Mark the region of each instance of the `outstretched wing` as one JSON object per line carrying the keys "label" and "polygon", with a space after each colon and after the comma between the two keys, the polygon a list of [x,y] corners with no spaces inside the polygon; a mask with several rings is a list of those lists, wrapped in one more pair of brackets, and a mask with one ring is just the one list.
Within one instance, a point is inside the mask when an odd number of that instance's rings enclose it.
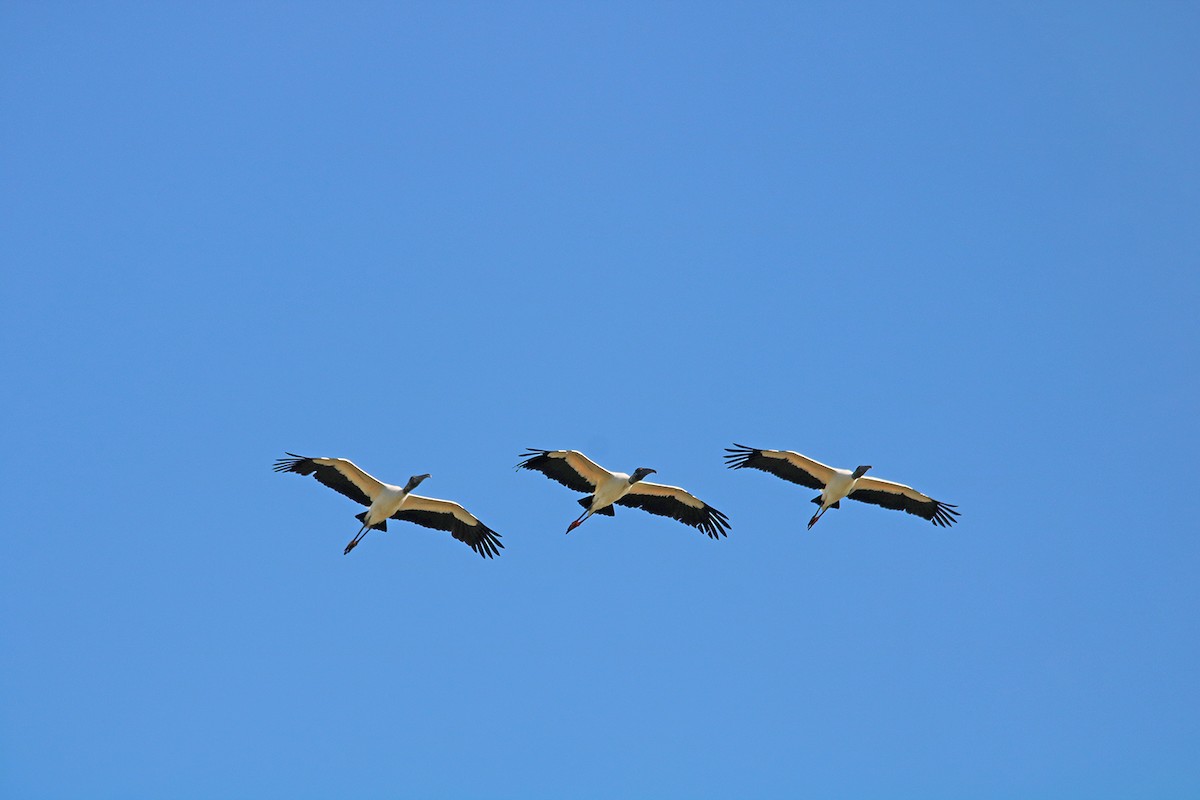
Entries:
{"label": "outstretched wing", "polygon": [[726,535],[730,525],[725,515],[697,498],[682,488],[640,481],[632,485],[628,493],[615,502],[619,505],[638,508],[654,514],[669,517],[700,530],[713,539]]}
{"label": "outstretched wing", "polygon": [[454,538],[469,545],[481,557],[492,558],[505,546],[499,541],[500,535],[482,523],[462,506],[453,502],[410,494],[403,507],[390,518],[414,523],[429,528],[450,532]]}
{"label": "outstretched wing", "polygon": [[938,526],[947,527],[955,523],[959,513],[955,510],[957,506],[937,501],[908,486],[885,480],[865,476],[859,479],[854,490],[848,495],[849,499],[868,503],[891,509],[904,511],[931,521]]}
{"label": "outstretched wing", "polygon": [[350,460],[338,458],[312,458],[286,453],[289,458],[278,459],[272,468],[276,472],[291,472],[303,475],[312,475],[321,483],[362,505],[369,506],[381,490],[384,484],[358,467]]}
{"label": "outstretched wing", "polygon": [[813,489],[824,489],[835,470],[829,466],[792,451],[754,449],[746,446],[735,444],[735,448],[726,448],[727,467],[732,469],[751,468],[765,471],[783,479]]}
{"label": "outstretched wing", "polygon": [[575,491],[592,494],[597,487],[611,476],[609,472],[593,462],[580,452],[572,450],[550,450],[529,449],[520,456],[524,459],[516,467],[537,471]]}

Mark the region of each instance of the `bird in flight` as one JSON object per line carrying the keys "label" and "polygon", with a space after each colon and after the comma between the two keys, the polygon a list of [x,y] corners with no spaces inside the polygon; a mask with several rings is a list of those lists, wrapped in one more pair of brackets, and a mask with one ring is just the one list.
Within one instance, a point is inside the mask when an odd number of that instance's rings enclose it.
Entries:
{"label": "bird in flight", "polygon": [[700,500],[682,488],[649,482],[643,479],[657,470],[642,467],[629,474],[607,471],[578,451],[527,449],[516,468],[537,471],[571,489],[589,495],[577,501],[586,510],[566,529],[568,534],[594,514],[615,516],[613,504],[639,508],[653,514],[669,517],[700,530],[713,539],[725,536],[730,525],[725,515]]}
{"label": "bird in flight", "polygon": [[808,529],[812,528],[827,510],[840,508],[840,500],[847,498],[909,513],[931,521],[935,525],[947,527],[957,521],[957,506],[937,501],[906,485],[871,477],[864,477],[871,465],[859,466],[853,471],[831,467],[793,451],[757,449],[735,444],[735,448],[726,448],[727,467],[734,469],[750,468],[765,471],[783,479],[813,489],[819,489],[821,493],[811,500],[820,507],[808,523]]}
{"label": "bird in flight", "polygon": [[277,459],[273,468],[275,472],[287,472],[314,476],[320,483],[369,508],[355,517],[363,525],[343,551],[347,555],[370,529],[387,531],[387,519],[407,521],[429,528],[448,532],[456,539],[465,543],[482,557],[493,558],[503,546],[499,534],[486,526],[459,504],[449,501],[420,496],[412,493],[420,483],[431,476],[427,474],[412,476],[404,487],[387,484],[375,478],[347,459],[337,458],[313,458],[287,453],[288,458]]}

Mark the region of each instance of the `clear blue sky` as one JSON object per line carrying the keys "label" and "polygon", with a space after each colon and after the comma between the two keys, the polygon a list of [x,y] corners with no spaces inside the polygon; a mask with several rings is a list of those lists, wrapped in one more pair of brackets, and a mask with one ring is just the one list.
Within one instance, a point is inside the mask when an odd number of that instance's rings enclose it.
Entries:
{"label": "clear blue sky", "polygon": [[[1200,377],[1200,13],[1189,3],[690,4],[8,3],[0,11],[0,206],[4,477],[0,571],[0,792],[17,798],[404,797],[1194,797],[1200,795],[1200,542],[1195,515]],[[349,457],[387,481],[432,472],[422,492],[461,501],[505,536],[503,557],[485,562],[446,536],[399,523],[343,558],[359,507],[310,480],[270,472],[283,451]],[[624,509],[564,537],[578,495],[513,465],[524,446],[581,449],[613,470],[649,466],[730,515],[731,537],[716,542],[671,521]],[[812,492],[761,473],[723,469],[723,446],[786,448],[911,484],[963,510],[955,529],[854,503],[805,532]]]}

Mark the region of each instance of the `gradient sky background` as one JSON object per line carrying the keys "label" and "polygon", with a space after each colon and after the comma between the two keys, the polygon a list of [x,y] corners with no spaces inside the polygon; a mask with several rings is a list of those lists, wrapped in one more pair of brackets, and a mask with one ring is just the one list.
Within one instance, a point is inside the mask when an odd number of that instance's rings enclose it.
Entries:
{"label": "gradient sky background", "polygon": [[[397,797],[1194,797],[1200,794],[1200,541],[1195,523],[1200,335],[1200,11],[1186,3],[683,4],[4,3],[0,10],[3,483],[0,595],[0,793],[18,798]],[[431,472],[422,493],[459,500],[505,536],[502,557],[485,562],[445,535],[398,523],[343,558],[358,507],[309,479],[270,472],[282,452],[347,456],[386,481]],[[610,469],[650,466],[730,515],[732,535],[718,543],[674,522],[625,509],[563,537],[577,494],[513,466],[523,447],[579,448]],[[724,470],[721,449],[733,442],[798,450],[839,467],[861,464],[961,507],[962,523],[947,531],[905,515],[851,503],[805,532],[812,492],[757,472]]]}

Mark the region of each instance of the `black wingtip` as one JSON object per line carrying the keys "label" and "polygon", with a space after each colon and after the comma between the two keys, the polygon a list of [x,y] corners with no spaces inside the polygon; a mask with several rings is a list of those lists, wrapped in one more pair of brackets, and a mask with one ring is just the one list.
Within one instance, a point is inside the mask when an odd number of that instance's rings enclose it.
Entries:
{"label": "black wingtip", "polygon": [[752,448],[734,442],[734,448],[725,448],[725,452],[729,454],[722,457],[726,460],[726,468],[735,469],[745,468],[751,458],[761,451],[756,448]]}
{"label": "black wingtip", "polygon": [[522,468],[533,469],[531,465],[532,460],[547,455],[552,451],[526,447],[525,452],[519,453],[519,458],[524,460],[519,462],[514,468],[515,471]]}
{"label": "black wingtip", "polygon": [[935,501],[935,506],[934,511],[930,519],[935,525],[948,528],[957,522],[961,512],[957,511],[957,505]]}
{"label": "black wingtip", "polygon": [[300,463],[309,460],[307,457],[300,456],[286,451],[285,454],[289,458],[281,458],[276,460],[273,465],[273,471],[281,473],[284,472],[298,472],[297,467]]}
{"label": "black wingtip", "polygon": [[504,544],[499,541],[502,535],[484,525],[480,524],[481,531],[478,539],[475,543],[470,545],[475,552],[483,558],[491,559],[498,555],[500,550],[504,548]]}
{"label": "black wingtip", "polygon": [[713,507],[706,505],[707,511],[707,517],[699,528],[711,539],[716,540],[722,537],[728,537],[728,530],[732,527],[726,515]]}

